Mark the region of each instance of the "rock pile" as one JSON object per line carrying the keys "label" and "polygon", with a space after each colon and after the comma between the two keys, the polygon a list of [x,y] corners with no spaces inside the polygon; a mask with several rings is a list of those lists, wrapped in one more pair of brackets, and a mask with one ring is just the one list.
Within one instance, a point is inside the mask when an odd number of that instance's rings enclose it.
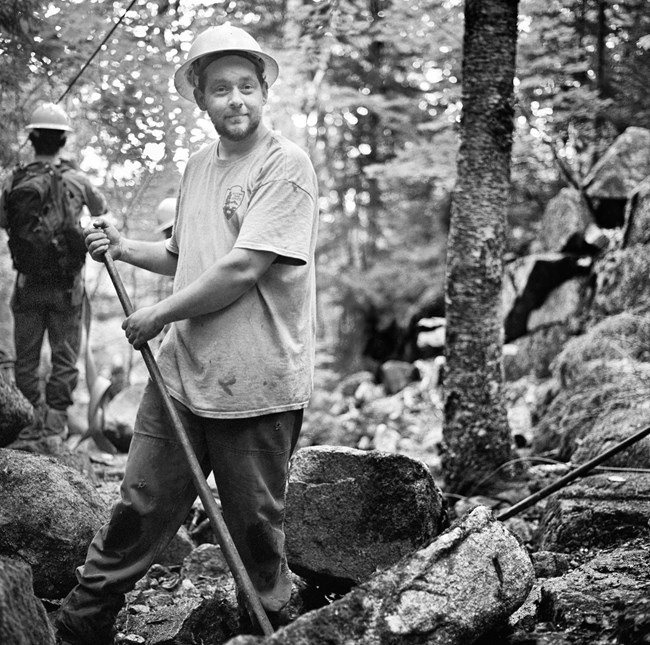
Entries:
{"label": "rock pile", "polygon": [[[534,582],[532,562],[525,548],[487,508],[478,508],[446,531],[442,494],[424,464],[408,457],[334,447],[300,449],[294,457],[296,466],[289,484],[287,522],[291,541],[287,555],[296,580],[292,609],[295,620],[266,641],[270,643],[314,643],[315,634],[328,634],[329,643],[377,643],[387,639],[396,644],[432,638],[437,642],[462,645],[506,620],[524,601]],[[21,599],[5,609],[6,624],[20,623],[23,607],[31,607],[44,645],[52,644],[42,601],[53,611],[74,583],[74,569],[80,562],[94,531],[109,513],[107,501],[82,475],[53,458],[9,449],[0,449],[0,493],[16,503],[3,508],[2,563],[10,574],[1,582],[4,593],[16,586]],[[193,641],[218,645],[237,635],[238,627],[235,588],[217,545],[204,544],[190,550],[176,549],[173,556],[154,566],[129,596],[118,622],[117,643],[180,644]],[[35,572],[33,584],[13,583],[14,571]],[[35,489],[48,491],[41,504]],[[257,642],[237,636],[232,643]],[[8,635],[6,645],[23,643]]]}

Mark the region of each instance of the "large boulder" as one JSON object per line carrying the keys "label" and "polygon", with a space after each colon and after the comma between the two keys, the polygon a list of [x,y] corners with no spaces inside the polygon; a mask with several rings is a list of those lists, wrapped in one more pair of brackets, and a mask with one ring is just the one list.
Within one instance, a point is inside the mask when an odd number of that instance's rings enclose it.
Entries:
{"label": "large boulder", "polygon": [[[584,435],[572,456],[572,463],[579,464],[587,462],[602,454],[616,445],[629,438],[650,424],[650,408],[646,401],[639,401],[639,408],[630,409],[616,409],[604,411],[588,434]],[[650,469],[650,436],[646,436],[629,447],[609,458],[604,465],[605,467]]]}
{"label": "large boulder", "polygon": [[581,364],[573,364],[570,378],[559,377],[560,386],[556,395],[545,410],[539,423],[535,426],[532,447],[534,454],[554,453],[555,458],[564,461],[569,460],[584,437],[589,434],[604,413],[610,414],[617,410],[635,410],[642,407],[642,403],[650,397],[650,364],[626,359],[616,360],[591,360]]}
{"label": "large boulder", "polygon": [[650,254],[639,252],[639,246],[634,246],[612,251],[594,263],[595,285],[595,292],[590,311],[594,323],[606,317],[628,311],[634,311],[638,314],[650,311],[650,281],[646,278],[650,273]]}
{"label": "large boulder", "polygon": [[0,510],[0,554],[23,561],[33,568],[34,590],[39,598],[63,598],[76,583],[74,569],[84,561],[88,545],[107,515],[107,509],[94,487],[83,475],[64,465],[57,459],[9,449],[0,449],[0,496],[2,503]]}
{"label": "large boulder", "polygon": [[269,645],[312,645],[326,642],[330,645],[375,645],[382,642],[397,645],[433,643],[437,645],[467,645],[506,620],[526,599],[534,583],[533,565],[526,550],[502,523],[498,522],[486,507],[478,507],[455,526],[444,533],[426,547],[411,554],[389,569],[382,571],[338,600],[320,609],[305,614],[292,623],[267,638],[240,636],[230,641],[228,645],[252,645],[257,642]]}
{"label": "large boulder", "polygon": [[[559,253],[546,253],[522,257],[506,265],[502,298],[504,318],[504,330],[506,342],[510,342],[530,332],[529,319],[531,312],[542,307],[549,295],[561,285],[571,279],[582,277],[579,291],[590,269],[590,262],[583,262],[579,256]],[[562,318],[572,315],[577,305],[573,305],[573,297],[569,314],[563,314]],[[552,307],[558,307],[555,302]]]}
{"label": "large boulder", "polygon": [[549,201],[540,222],[538,234],[530,250],[536,253],[551,252],[559,252],[572,243],[576,237],[584,238],[592,221],[588,208],[580,192],[573,187],[565,187]]}
{"label": "large boulder", "polygon": [[14,383],[5,381],[0,374],[0,448],[4,447],[12,443],[18,436],[21,430],[31,422],[33,418],[33,408],[30,403]]}
{"label": "large boulder", "polygon": [[650,632],[650,602],[647,597],[650,586],[650,554],[642,539],[587,555],[585,563],[579,564],[572,558],[572,571],[538,580],[533,593],[522,609],[527,606],[529,616],[523,616],[507,642],[520,643],[544,643],[586,645],[617,643],[628,645],[640,645],[648,642],[647,637]]}
{"label": "large boulder", "polygon": [[565,385],[577,379],[588,370],[591,361],[617,362],[623,359],[628,359],[632,361],[650,362],[650,315],[627,311],[615,315],[609,316],[590,328],[583,334],[575,336],[568,341],[553,363],[553,371]]}
{"label": "large boulder", "polygon": [[584,276],[570,279],[553,289],[547,296],[541,306],[529,312],[527,324],[528,333],[548,328],[555,325],[563,325],[572,329],[578,326],[580,321],[584,314],[588,297],[590,292],[588,284],[588,277]]}
{"label": "large boulder", "polygon": [[5,645],[54,645],[55,637],[42,603],[34,594],[32,586],[32,573],[29,565],[23,562],[0,556],[0,644]]}
{"label": "large boulder", "polygon": [[614,142],[593,167],[583,182],[583,187],[590,198],[595,199],[619,199],[626,200],[637,185],[650,174],[650,130],[639,127],[628,127]]}
{"label": "large boulder", "polygon": [[402,455],[329,446],[302,448],[293,457],[287,494],[285,523],[287,536],[287,555],[290,569],[309,580],[354,584],[365,580],[378,569],[389,567],[409,553],[428,544],[440,532],[444,519],[442,495],[427,467],[421,462]]}
{"label": "large boulder", "polygon": [[515,381],[525,376],[533,376],[539,379],[547,379],[552,373],[551,366],[555,358],[562,350],[567,341],[574,333],[569,325],[558,324],[540,328],[504,346],[504,369],[506,381]]}
{"label": "large boulder", "polygon": [[588,476],[567,486],[548,498],[540,523],[537,539],[538,549],[562,552],[577,552],[581,550],[616,546],[635,538],[647,540],[650,536],[650,475],[642,473],[608,473]]}

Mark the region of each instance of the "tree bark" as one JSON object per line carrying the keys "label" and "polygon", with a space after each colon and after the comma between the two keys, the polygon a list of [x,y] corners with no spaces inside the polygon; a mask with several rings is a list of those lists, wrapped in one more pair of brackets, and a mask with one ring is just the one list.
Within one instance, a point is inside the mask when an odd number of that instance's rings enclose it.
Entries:
{"label": "tree bark", "polygon": [[457,181],[452,201],[452,213],[447,254],[446,299],[446,318],[447,322],[444,426],[443,431],[443,473],[447,490],[466,494],[497,468],[510,459],[510,433],[503,394],[503,319],[501,300],[507,202],[509,193],[514,104],[513,89],[517,32],[517,0],[466,0],[463,71],[463,107]]}

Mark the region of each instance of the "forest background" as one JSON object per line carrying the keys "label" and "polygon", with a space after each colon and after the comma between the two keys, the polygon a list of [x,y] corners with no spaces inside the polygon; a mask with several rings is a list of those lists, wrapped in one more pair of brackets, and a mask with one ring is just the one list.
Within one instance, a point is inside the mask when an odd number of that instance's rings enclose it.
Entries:
{"label": "forest background", "polygon": [[[280,62],[281,74],[270,95],[266,121],[310,151],[319,178],[321,222],[318,252],[320,364],[342,376],[361,369],[377,370],[383,360],[417,358],[405,352],[404,336],[422,316],[447,317],[444,451],[445,480],[453,490],[462,491],[495,466],[509,461],[510,435],[502,396],[500,275],[504,260],[526,254],[534,241],[546,204],[565,184],[580,189],[584,177],[618,135],[631,125],[650,128],[650,10],[646,1],[572,0],[466,0],[270,0],[264,3],[216,0],[208,3],[131,0],[127,3],[15,0],[0,9],[3,62],[0,77],[3,129],[0,168],[7,174],[16,161],[30,158],[24,127],[35,105],[43,99],[63,104],[76,127],[67,151],[106,193],[118,226],[128,235],[151,240],[163,236],[171,214],[159,205],[173,201],[188,156],[215,135],[208,119],[174,91],[171,79],[196,34],[210,25],[229,22],[251,31]],[[86,275],[96,320],[111,321],[112,332],[99,331],[112,362],[123,352],[132,367],[133,356],[119,329],[120,309],[99,264]],[[169,292],[170,280],[127,269],[123,273],[136,308]],[[514,123],[514,141],[510,158],[510,130]]]}
{"label": "forest background", "polygon": [[[170,79],[196,34],[209,25],[227,22],[246,28],[279,60],[281,74],[270,95],[266,121],[310,151],[320,180],[321,218],[318,263],[321,345],[343,373],[369,366],[366,328],[369,320],[407,320],[411,312],[433,310],[443,302],[446,245],[459,139],[464,3],[460,0],[232,0],[194,1],[12,0],[0,6],[0,119],[0,171],[4,177],[17,161],[30,159],[24,127],[34,107],[43,100],[61,103],[73,119],[75,129],[66,150],[105,192],[118,225],[129,234],[146,239],[160,238],[164,217],[156,209],[164,198],[173,198],[187,157],[215,135],[211,123],[195,106],[177,95]],[[523,0],[519,2],[515,131],[505,254],[525,255],[547,202],[563,186],[582,178],[612,142],[628,125],[650,127],[650,11],[646,0]],[[155,295],[143,274],[124,276],[139,303]]]}

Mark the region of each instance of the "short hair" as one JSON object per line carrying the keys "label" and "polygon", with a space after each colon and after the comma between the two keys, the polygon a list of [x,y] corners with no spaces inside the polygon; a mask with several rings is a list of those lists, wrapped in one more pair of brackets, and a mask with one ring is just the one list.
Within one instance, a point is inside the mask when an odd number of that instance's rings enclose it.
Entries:
{"label": "short hair", "polygon": [[48,155],[52,155],[59,151],[65,144],[67,140],[66,132],[61,130],[53,129],[36,128],[31,130],[28,137],[34,148],[36,154]]}
{"label": "short hair", "polygon": [[205,83],[205,76],[204,72],[211,63],[225,56],[238,56],[246,59],[253,63],[258,80],[263,89],[268,87],[264,76],[264,63],[262,59],[250,53],[234,50],[229,51],[217,52],[202,57],[193,62],[192,69],[195,87],[197,87],[203,92]]}

